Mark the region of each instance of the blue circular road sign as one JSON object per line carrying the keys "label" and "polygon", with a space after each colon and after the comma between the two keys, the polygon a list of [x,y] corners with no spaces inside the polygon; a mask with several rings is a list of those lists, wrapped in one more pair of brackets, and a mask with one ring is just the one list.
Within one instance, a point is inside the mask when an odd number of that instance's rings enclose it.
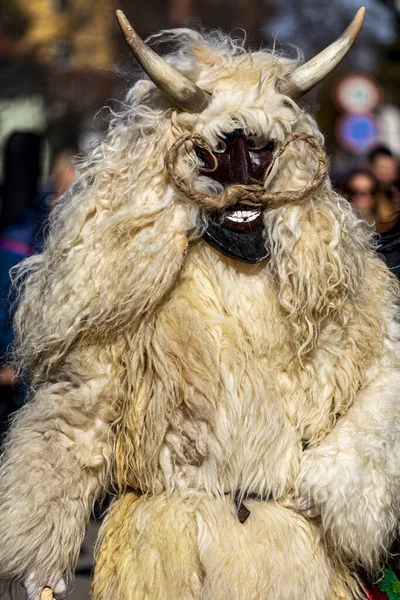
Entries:
{"label": "blue circular road sign", "polygon": [[354,153],[361,154],[367,152],[377,144],[379,140],[379,129],[377,121],[374,116],[365,114],[352,114],[339,117],[336,126],[336,136],[341,146],[346,149]]}

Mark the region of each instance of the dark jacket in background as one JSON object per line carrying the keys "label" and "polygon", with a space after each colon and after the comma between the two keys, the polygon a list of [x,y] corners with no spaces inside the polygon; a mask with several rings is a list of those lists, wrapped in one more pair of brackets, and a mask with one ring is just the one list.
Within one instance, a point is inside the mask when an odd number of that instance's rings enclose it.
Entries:
{"label": "dark jacket in background", "polygon": [[382,257],[385,263],[400,282],[400,220],[399,218],[392,228],[384,233],[378,234],[378,246],[377,251]]}

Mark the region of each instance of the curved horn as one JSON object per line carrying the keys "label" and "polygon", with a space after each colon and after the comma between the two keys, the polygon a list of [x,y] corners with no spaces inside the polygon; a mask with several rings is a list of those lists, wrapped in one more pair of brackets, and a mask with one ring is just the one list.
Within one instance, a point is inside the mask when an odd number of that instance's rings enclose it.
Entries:
{"label": "curved horn", "polygon": [[121,10],[117,10],[116,14],[119,25],[126,40],[132,52],[148,76],[165,94],[174,105],[187,112],[199,112],[205,108],[210,100],[210,95],[192,82],[166,62],[150,48],[149,48],[137,34]]}
{"label": "curved horn", "polygon": [[288,78],[282,90],[283,93],[295,99],[302,96],[321,81],[335,68],[348,52],[357,38],[365,17],[365,7],[360,7],[351,23],[338,39],[309,61],[295,70]]}

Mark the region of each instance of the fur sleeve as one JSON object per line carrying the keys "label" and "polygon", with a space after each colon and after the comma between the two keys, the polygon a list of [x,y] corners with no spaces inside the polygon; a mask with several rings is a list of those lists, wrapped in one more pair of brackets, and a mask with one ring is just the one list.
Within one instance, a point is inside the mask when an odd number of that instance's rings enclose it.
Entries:
{"label": "fur sleeve", "polygon": [[368,569],[376,568],[388,551],[396,531],[400,505],[400,372],[399,359],[400,353],[399,330],[396,335],[386,341],[388,352],[386,364],[379,368],[372,381],[359,392],[355,402],[346,415],[341,418],[333,430],[319,446],[304,452],[302,468],[298,482],[298,490],[301,495],[310,498],[321,507],[322,528],[339,553]]}
{"label": "fur sleeve", "polygon": [[70,364],[58,382],[45,384],[37,392],[34,398],[18,415],[8,436],[0,471],[0,580],[24,580],[34,573],[36,579],[43,583],[56,581],[63,574],[69,575],[74,567],[93,502],[99,495],[106,482],[111,451],[110,423],[114,418],[108,383],[110,376],[107,365],[98,357],[80,356],[83,366],[78,370]]}

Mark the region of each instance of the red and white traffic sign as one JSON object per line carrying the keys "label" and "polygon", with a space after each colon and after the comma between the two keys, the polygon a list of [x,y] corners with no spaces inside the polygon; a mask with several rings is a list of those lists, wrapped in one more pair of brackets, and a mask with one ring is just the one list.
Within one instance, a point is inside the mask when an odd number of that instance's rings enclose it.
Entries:
{"label": "red and white traffic sign", "polygon": [[365,114],[373,111],[381,104],[383,97],[382,89],[378,82],[372,77],[363,73],[351,73],[342,77],[336,85],[333,92],[333,98],[336,105],[342,111],[353,114]]}

